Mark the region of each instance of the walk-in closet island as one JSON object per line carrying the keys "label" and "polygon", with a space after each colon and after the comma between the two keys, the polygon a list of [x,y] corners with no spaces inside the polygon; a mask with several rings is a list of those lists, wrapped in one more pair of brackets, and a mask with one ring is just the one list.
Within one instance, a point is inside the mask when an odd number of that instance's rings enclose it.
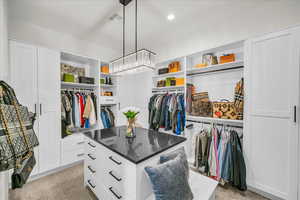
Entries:
{"label": "walk-in closet island", "polygon": [[[175,151],[186,145],[186,138],[178,136],[146,129],[142,128],[136,128],[136,138],[126,138],[126,126],[91,131],[84,133],[85,137],[85,183],[96,195],[99,199],[112,200],[118,199],[133,200],[153,200],[154,198],[151,183],[145,171],[145,167],[150,166],[154,166],[158,164],[161,155]],[[196,184],[191,183],[193,192],[198,197],[194,199],[213,199],[215,190],[217,183],[209,178],[200,175],[196,176],[190,171],[190,181],[194,180]],[[193,178],[197,178],[196,182]]]}

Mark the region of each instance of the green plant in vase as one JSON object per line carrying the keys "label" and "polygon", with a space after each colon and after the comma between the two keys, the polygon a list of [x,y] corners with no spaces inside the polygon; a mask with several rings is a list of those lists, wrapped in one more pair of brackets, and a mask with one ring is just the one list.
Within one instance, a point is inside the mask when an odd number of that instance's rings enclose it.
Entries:
{"label": "green plant in vase", "polygon": [[140,112],[138,108],[132,107],[128,107],[122,110],[123,113],[127,119],[128,124],[127,125],[127,129],[126,131],[127,135],[125,136],[130,137],[135,137],[135,135],[134,130],[137,117],[137,116]]}

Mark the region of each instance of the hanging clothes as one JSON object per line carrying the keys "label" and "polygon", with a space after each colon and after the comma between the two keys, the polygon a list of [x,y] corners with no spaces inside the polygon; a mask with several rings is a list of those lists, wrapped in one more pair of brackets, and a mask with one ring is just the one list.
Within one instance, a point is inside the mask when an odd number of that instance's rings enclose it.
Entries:
{"label": "hanging clothes", "polygon": [[104,128],[111,128],[115,126],[115,118],[114,114],[110,108],[106,107],[102,108],[101,109],[101,120]]}
{"label": "hanging clothes", "polygon": [[62,127],[62,137],[65,137],[80,129],[85,128],[91,128],[97,124],[97,115],[96,110],[97,106],[97,98],[95,94],[90,92],[75,92],[71,90],[70,91],[66,90],[67,91],[61,91],[61,105]]}
{"label": "hanging clothes", "polygon": [[159,128],[163,128],[167,131],[172,130],[174,134],[180,135],[184,130],[185,122],[185,108],[184,95],[182,94],[170,94],[166,93],[168,94],[156,94],[151,97],[148,105],[149,117],[149,128],[155,130],[159,130]]}
{"label": "hanging clothes", "polygon": [[220,130],[213,125],[209,130],[204,128],[198,133],[193,137],[194,157],[194,161],[193,166],[201,172],[223,183],[228,183],[237,188],[243,191],[247,190],[246,179],[246,169],[241,142],[238,133],[234,130],[230,130],[230,131],[223,127]]}

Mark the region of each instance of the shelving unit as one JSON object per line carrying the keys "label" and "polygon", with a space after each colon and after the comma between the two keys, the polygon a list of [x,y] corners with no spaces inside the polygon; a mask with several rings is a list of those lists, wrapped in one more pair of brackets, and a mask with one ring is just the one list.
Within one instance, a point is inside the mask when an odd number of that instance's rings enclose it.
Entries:
{"label": "shelving unit", "polygon": [[156,79],[169,77],[184,76],[184,71],[178,71],[180,72],[175,72],[163,74],[153,76],[153,79]]}
{"label": "shelving unit", "polygon": [[[118,93],[118,86],[119,78],[120,76],[115,74],[109,73],[104,73],[100,72],[100,77],[99,81],[100,85],[100,89],[99,93],[100,95],[100,99],[99,114],[101,113],[101,109],[105,107],[109,107],[112,112],[114,113],[115,119],[115,124],[117,124],[118,118],[118,106],[117,106],[119,102]],[[106,79],[106,78],[110,78],[112,82],[112,85],[108,84],[102,84],[100,81],[101,78]],[[109,64],[105,62],[102,62],[99,68],[102,66],[107,65],[109,65],[109,72],[112,72],[112,66]],[[113,94],[113,96],[106,96],[102,94],[105,92],[112,92]],[[100,127],[101,129],[105,127],[104,126],[102,122],[101,115],[100,118]]]}
{"label": "shelving unit", "polygon": [[228,63],[220,64],[209,66],[202,68],[194,68],[186,71],[188,76],[195,75],[204,74],[208,73],[224,71],[238,69],[242,69],[244,64],[245,63],[241,60],[237,61]]}
{"label": "shelving unit", "polygon": [[91,88],[95,88],[98,86],[95,84],[89,84],[77,83],[65,82],[61,82],[61,86],[64,87],[69,87],[84,88],[82,89],[86,88],[91,89]]}

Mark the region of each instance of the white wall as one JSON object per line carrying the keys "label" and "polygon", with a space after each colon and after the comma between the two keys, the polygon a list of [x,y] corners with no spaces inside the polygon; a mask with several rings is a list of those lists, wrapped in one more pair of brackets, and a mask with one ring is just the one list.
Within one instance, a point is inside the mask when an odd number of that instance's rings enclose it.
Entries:
{"label": "white wall", "polygon": [[104,61],[110,61],[114,57],[119,57],[116,51],[108,47],[99,46],[77,38],[71,35],[61,33],[48,29],[26,22],[12,19],[8,18],[8,35],[9,39],[11,39],[31,44],[36,45],[67,52],[94,58],[98,58]]}
{"label": "white wall", "polygon": [[7,78],[8,60],[8,54],[7,47],[8,49],[7,34],[7,1],[5,0],[0,0],[0,79],[6,80],[5,79]]}
{"label": "white wall", "polygon": [[[175,39],[170,45],[166,46],[157,47],[154,49],[159,56],[158,60],[161,61],[183,56],[197,52],[226,44],[240,40],[248,39],[248,38],[266,33],[277,31],[291,26],[300,25],[300,0],[286,0],[280,1],[280,0],[273,3],[262,3],[253,7],[253,8],[237,10],[231,13],[223,13],[224,18],[214,17],[214,12],[212,8],[211,16],[207,16],[207,19],[200,18],[193,21],[187,22],[191,25],[190,29],[186,31],[188,35],[188,39],[183,41]],[[191,34],[190,31],[195,29],[197,30]],[[207,25],[206,21],[210,21],[209,25]],[[202,23],[204,19],[205,23]]]}
{"label": "white wall", "polygon": [[[5,80],[7,79],[8,55],[7,51],[8,52],[7,27],[7,0],[0,0],[0,80]],[[0,199],[3,200],[7,200],[8,198],[8,172],[0,172]]]}

